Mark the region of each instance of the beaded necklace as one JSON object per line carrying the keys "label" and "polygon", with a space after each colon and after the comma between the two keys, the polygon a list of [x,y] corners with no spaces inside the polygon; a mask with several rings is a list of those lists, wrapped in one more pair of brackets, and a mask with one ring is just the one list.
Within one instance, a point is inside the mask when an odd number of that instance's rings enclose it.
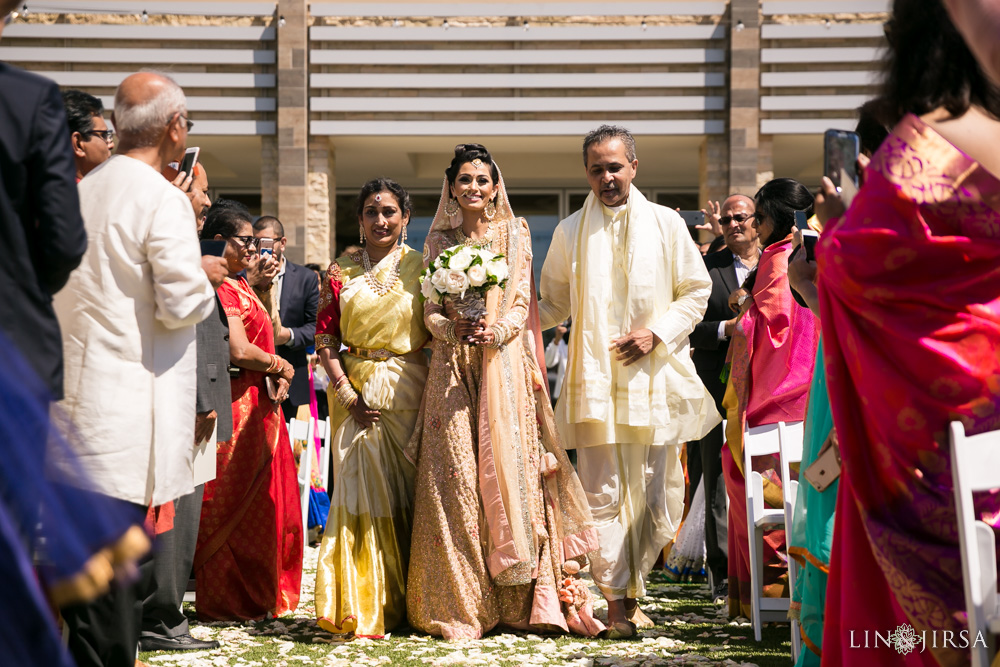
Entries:
{"label": "beaded necklace", "polygon": [[365,273],[365,279],[370,288],[380,297],[390,292],[398,280],[399,268],[402,254],[398,247],[391,252],[396,255],[396,259],[384,283],[375,277],[370,257],[366,249],[362,249],[361,258]]}

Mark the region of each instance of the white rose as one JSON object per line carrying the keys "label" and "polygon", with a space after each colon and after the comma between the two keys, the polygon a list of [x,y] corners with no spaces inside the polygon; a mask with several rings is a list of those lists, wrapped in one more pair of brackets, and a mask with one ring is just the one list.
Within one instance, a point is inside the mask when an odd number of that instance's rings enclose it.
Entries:
{"label": "white rose", "polygon": [[450,294],[463,294],[469,287],[469,279],[465,272],[453,269],[447,271],[446,284],[446,291]]}
{"label": "white rose", "polygon": [[486,267],[482,264],[477,264],[469,267],[467,271],[468,278],[470,283],[473,287],[477,287],[481,286],[486,282],[488,277]]}
{"label": "white rose", "polygon": [[447,291],[447,278],[449,273],[449,269],[439,268],[431,276],[430,280],[434,288],[438,291],[443,293]]}
{"label": "white rose", "polygon": [[498,282],[502,282],[508,277],[508,271],[506,263],[502,260],[490,261],[487,267],[487,269],[490,275],[495,277]]}
{"label": "white rose", "polygon": [[464,246],[463,248],[450,257],[448,264],[450,269],[461,271],[466,270],[470,265],[474,257],[472,250]]}
{"label": "white rose", "polygon": [[436,291],[429,275],[421,284],[421,292],[423,296],[427,299],[431,299],[433,295]]}

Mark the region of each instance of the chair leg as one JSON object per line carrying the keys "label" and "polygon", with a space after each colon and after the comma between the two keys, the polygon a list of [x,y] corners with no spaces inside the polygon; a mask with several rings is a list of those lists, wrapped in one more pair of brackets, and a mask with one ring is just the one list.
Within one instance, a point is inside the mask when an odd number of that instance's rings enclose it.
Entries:
{"label": "chair leg", "polygon": [[751,534],[753,542],[750,551],[750,557],[752,609],[752,619],[755,641],[760,642],[762,638],[761,631],[761,601],[763,590],[762,574],[763,554],[763,530],[755,527]]}
{"label": "chair leg", "polygon": [[791,640],[792,658],[793,662],[797,662],[801,648],[800,626],[798,621],[792,620],[791,625]]}

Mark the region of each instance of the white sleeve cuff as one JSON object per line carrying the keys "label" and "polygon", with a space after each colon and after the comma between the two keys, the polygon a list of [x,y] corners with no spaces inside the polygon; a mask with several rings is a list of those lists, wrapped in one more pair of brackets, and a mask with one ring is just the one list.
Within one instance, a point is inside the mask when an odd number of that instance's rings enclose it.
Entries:
{"label": "white sleeve cuff", "polygon": [[725,329],[726,321],[721,321],[719,324],[718,334],[718,338],[720,341],[728,339],[725,333]]}

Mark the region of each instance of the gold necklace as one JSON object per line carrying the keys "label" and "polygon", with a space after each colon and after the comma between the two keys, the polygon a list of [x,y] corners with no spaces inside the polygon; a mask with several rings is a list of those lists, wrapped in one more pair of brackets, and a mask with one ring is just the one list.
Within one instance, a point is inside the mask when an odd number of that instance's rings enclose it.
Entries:
{"label": "gold necklace", "polygon": [[468,246],[476,245],[486,247],[492,245],[496,231],[496,227],[494,221],[488,222],[488,230],[483,236],[477,239],[472,239],[466,235],[461,224],[456,228],[459,238],[463,245]]}
{"label": "gold necklace", "polygon": [[366,249],[362,249],[361,257],[365,273],[365,280],[372,290],[380,297],[390,292],[398,280],[399,268],[401,258],[401,254],[398,247],[391,252],[396,255],[396,259],[389,273],[385,282],[380,281],[375,277],[370,257]]}

